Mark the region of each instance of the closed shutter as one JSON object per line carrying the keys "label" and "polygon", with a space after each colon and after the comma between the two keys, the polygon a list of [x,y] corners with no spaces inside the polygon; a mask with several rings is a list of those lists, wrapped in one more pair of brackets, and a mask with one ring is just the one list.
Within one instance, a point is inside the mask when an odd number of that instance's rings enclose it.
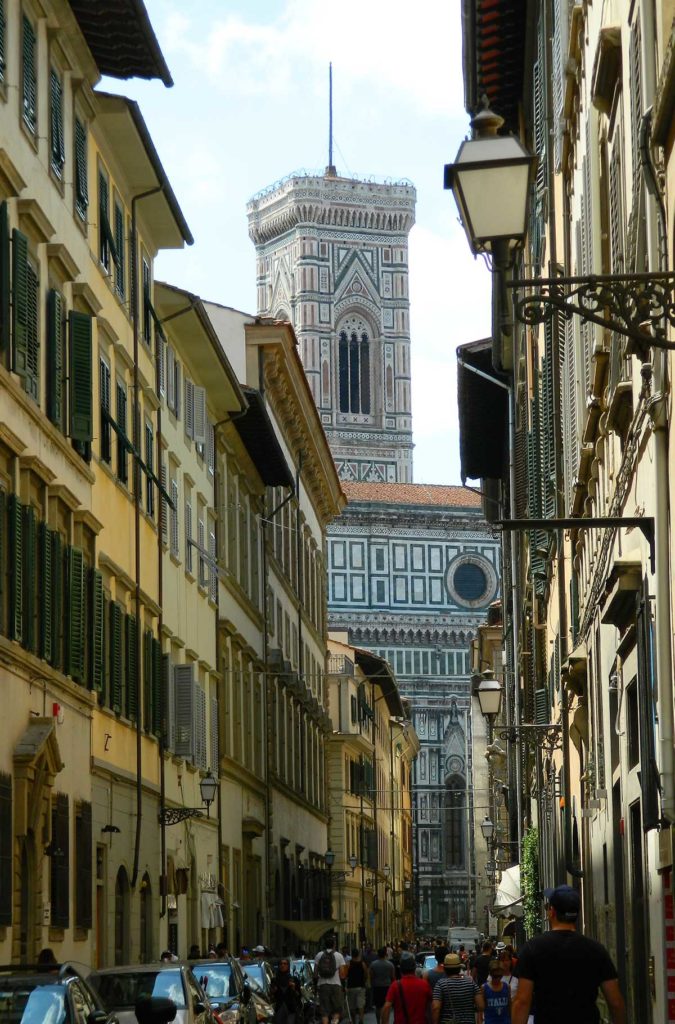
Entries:
{"label": "closed shutter", "polygon": [[207,743],[206,720],[206,695],[204,689],[199,686],[195,686],[195,706],[196,716],[195,739],[195,757],[194,762],[197,767],[203,770],[207,769]]}
{"label": "closed shutter", "polygon": [[23,507],[23,555],[24,559],[23,572],[23,645],[28,651],[36,652],[36,575],[37,533],[35,511],[33,507],[29,505]]}
{"label": "closed shutter", "polygon": [[53,580],[52,593],[52,652],[51,665],[59,670],[63,668],[63,641],[64,629],[63,625],[64,595],[64,554],[61,534],[56,530],[51,532],[52,558],[52,576]]}
{"label": "closed shutter", "polygon": [[109,187],[108,180],[105,174],[99,170],[98,182],[99,198],[99,258],[102,265],[107,272],[110,268],[110,257],[111,253],[110,240],[111,233],[109,223]]}
{"label": "closed shutter", "polygon": [[553,98],[553,132],[555,171],[559,173],[561,169],[562,151],[562,137],[565,125],[564,108],[569,30],[570,0],[553,0],[553,44],[552,49],[553,63],[552,76]]}
{"label": "closed shutter", "polygon": [[549,722],[550,715],[549,712],[549,704],[548,689],[544,687],[535,690],[534,698],[535,708],[535,724],[545,724]]}
{"label": "closed shutter", "polygon": [[171,526],[171,554],[178,559],[179,555],[179,490],[177,480],[171,479],[171,496],[172,506],[170,510]]}
{"label": "closed shutter", "polygon": [[6,69],[6,30],[5,7],[4,0],[0,0],[0,82],[4,82]]}
{"label": "closed shutter", "polygon": [[175,360],[174,373],[175,381],[174,385],[175,401],[175,406],[174,411],[177,419],[179,419],[181,414],[181,397],[182,393],[181,374],[181,365],[177,359]]}
{"label": "closed shutter", "polygon": [[2,773],[0,777],[0,925],[5,926],[12,925],[13,876],[13,858],[12,853],[14,840],[12,806],[12,779],[10,775]]}
{"label": "closed shutter", "polygon": [[25,15],[23,19],[22,60],[22,106],[24,122],[31,133],[35,135],[37,128],[37,77],[36,38],[34,28]]}
{"label": "closed shutter", "polygon": [[199,547],[198,570],[198,580],[200,585],[204,586],[207,581],[207,574],[206,561],[203,556],[202,552],[206,549],[205,532],[205,526],[203,518],[198,518],[198,543]]}
{"label": "closed shutter", "polygon": [[124,211],[120,204],[116,201],[114,215],[114,235],[116,256],[117,256],[116,262],[115,285],[117,293],[121,299],[125,298],[126,291],[125,240],[125,222]]}
{"label": "closed shutter", "polygon": [[61,180],[65,158],[63,111],[63,86],[59,74],[52,68],[50,74],[50,130],[51,134],[50,147],[51,168],[57,177]]}
{"label": "closed shutter", "polygon": [[110,602],[110,641],[109,648],[110,664],[109,668],[110,688],[110,701],[112,709],[116,714],[121,714],[122,710],[123,655],[122,647],[123,613],[121,606],[116,602]]}
{"label": "closed shutter", "polygon": [[175,751],[175,680],[170,653],[162,654],[162,661],[161,670],[162,674],[161,683],[161,692],[162,696],[161,711],[164,747],[172,751]]}
{"label": "closed shutter", "polygon": [[149,727],[154,736],[159,736],[162,728],[162,681],[163,659],[161,647],[161,643],[158,639],[153,637],[152,640],[152,674],[151,697],[151,715]]}
{"label": "closed shutter", "polygon": [[11,494],[8,500],[8,537],[9,541],[8,550],[11,554],[11,562],[9,572],[9,638],[22,643],[23,635],[23,526],[22,506],[16,495]]}
{"label": "closed shutter", "polygon": [[69,397],[70,436],[74,440],[85,443],[91,441],[93,431],[92,412],[92,319],[90,315],[71,310],[68,317],[69,335],[70,390]]}
{"label": "closed shutter", "polygon": [[69,924],[69,800],[68,795],[58,794],[53,798],[52,813],[51,857],[51,923],[53,927],[67,928]]}
{"label": "closed shutter", "polygon": [[207,420],[207,465],[209,474],[213,476],[215,471],[215,431],[213,423]]}
{"label": "closed shutter", "polygon": [[192,506],[190,502],[186,500],[185,507],[185,565],[186,571],[192,572]]}
{"label": "closed shutter", "polygon": [[27,371],[28,294],[28,240],[22,232],[14,229],[12,233],[12,321],[13,349],[12,368],[24,381]]}
{"label": "closed shutter", "polygon": [[207,426],[206,407],[206,390],[202,387],[195,385],[193,387],[194,414],[193,429],[193,438],[196,443],[203,445],[206,443]]}
{"label": "closed shutter", "polygon": [[104,654],[105,650],[104,637],[105,610],[104,601],[103,576],[99,570],[92,569],[90,575],[91,610],[92,608],[91,623],[92,634],[90,643],[91,659],[90,682],[92,688],[99,694],[103,694],[104,684]]}
{"label": "closed shutter", "polygon": [[165,546],[168,545],[168,541],[169,527],[168,523],[169,511],[169,505],[165,496],[168,491],[168,482],[166,462],[165,458],[161,458],[160,479],[162,488],[162,492],[160,496],[160,508],[162,541]]}
{"label": "closed shutter", "polygon": [[0,634],[8,636],[6,603],[7,589],[7,581],[8,567],[10,563],[8,549],[8,523],[7,516],[8,512],[7,495],[5,491],[0,488]]}
{"label": "closed shutter", "polygon": [[166,392],[166,345],[159,331],[156,331],[156,385],[157,391],[160,397],[164,397]]}
{"label": "closed shutter", "polygon": [[211,561],[209,567],[209,595],[211,600],[216,604],[218,600],[218,576],[217,561],[216,538],[215,529],[211,529],[209,533],[209,543],[208,550]]}
{"label": "closed shutter", "polygon": [[185,380],[185,432],[188,437],[193,438],[194,434],[194,384],[186,375]]}
{"label": "closed shutter", "polygon": [[75,121],[74,138],[75,172],[75,205],[76,211],[82,220],[86,220],[89,199],[88,186],[88,168],[87,131],[85,126],[77,117]]}
{"label": "closed shutter", "polygon": [[166,350],[166,390],[167,406],[171,411],[175,411],[175,353],[172,345],[167,345]]}
{"label": "closed shutter", "polygon": [[84,682],[85,664],[84,626],[85,620],[85,576],[84,555],[81,549],[70,547],[68,551],[68,576],[67,580],[68,596],[67,604],[68,622],[68,631],[67,635],[68,645],[66,673],[79,683]]}
{"label": "closed shutter", "polygon": [[154,434],[151,424],[146,422],[145,427],[145,451],[147,472],[146,475],[146,509],[147,513],[150,517],[154,517],[155,507],[155,486],[152,478],[154,474]]}
{"label": "closed shutter", "polygon": [[116,418],[118,431],[117,436],[117,475],[120,481],[126,484],[128,480],[128,466],[127,453],[128,449],[127,430],[127,397],[125,383],[118,380],[116,390]]}
{"label": "closed shutter", "polygon": [[217,697],[210,697],[210,750],[209,754],[210,760],[210,766],[214,773],[218,776],[219,762],[219,705]]}
{"label": "closed shutter", "polygon": [[111,426],[110,422],[111,408],[111,373],[109,365],[101,358],[99,364],[99,393],[100,415],[100,456],[103,461],[109,464],[112,456],[111,447]]}
{"label": "closed shutter", "polygon": [[52,660],[53,620],[53,589],[52,556],[53,552],[51,532],[45,523],[41,522],[39,526],[38,544],[39,548],[39,585],[40,589],[39,604],[39,655],[50,663]]}
{"label": "closed shutter", "polygon": [[645,577],[638,601],[636,622],[638,663],[638,691],[640,767],[639,777],[642,797],[642,823],[644,833],[659,826],[659,802],[660,780],[656,759],[655,738],[656,705],[655,696],[657,692],[654,641],[653,611],[650,605],[648,577]]}
{"label": "closed shutter", "polygon": [[91,803],[83,802],[77,807],[75,825],[75,876],[76,880],[75,897],[75,927],[82,929],[88,929],[92,927],[93,920],[92,909],[93,857],[92,812]]}
{"label": "closed shutter", "polygon": [[39,281],[33,266],[29,263],[27,267],[27,314],[26,337],[26,370],[24,384],[26,392],[38,403],[40,398],[39,384],[40,370],[40,335],[39,312]]}
{"label": "closed shutter", "polygon": [[55,289],[49,289],[47,304],[47,395],[47,414],[51,422],[62,429],[64,418],[63,384],[65,375],[64,356],[64,314],[63,299],[59,291]]}
{"label": "closed shutter", "polygon": [[0,205],[0,354],[4,354],[9,350],[10,336],[10,314],[11,310],[10,291],[10,236],[7,204],[4,200]]}
{"label": "closed shutter", "polygon": [[145,629],[143,633],[142,655],[143,659],[143,726],[146,732],[150,732],[152,716],[152,629]]}
{"label": "closed shutter", "polygon": [[125,618],[126,655],[125,662],[126,686],[126,704],[125,711],[126,717],[135,722],[139,713],[138,704],[139,699],[138,688],[138,632],[136,618],[128,613]]}
{"label": "closed shutter", "polygon": [[194,668],[192,664],[174,665],[175,707],[175,752],[177,756],[182,757],[188,760],[193,760],[195,755],[195,697]]}

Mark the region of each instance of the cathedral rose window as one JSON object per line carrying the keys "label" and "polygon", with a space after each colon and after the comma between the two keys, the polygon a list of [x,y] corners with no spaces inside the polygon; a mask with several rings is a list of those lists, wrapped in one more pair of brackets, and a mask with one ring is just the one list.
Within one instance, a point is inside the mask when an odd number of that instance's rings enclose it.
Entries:
{"label": "cathedral rose window", "polygon": [[449,596],[452,602],[465,607],[479,607],[484,605],[494,598],[497,590],[497,579],[495,571],[491,563],[482,556],[472,553],[454,559],[447,568],[446,575],[446,584]]}

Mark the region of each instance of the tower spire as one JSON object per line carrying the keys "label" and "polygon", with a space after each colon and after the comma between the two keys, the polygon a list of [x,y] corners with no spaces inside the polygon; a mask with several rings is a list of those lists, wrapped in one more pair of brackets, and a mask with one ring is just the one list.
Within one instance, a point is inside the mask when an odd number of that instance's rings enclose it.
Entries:
{"label": "tower spire", "polygon": [[329,62],[329,155],[328,164],[325,171],[325,176],[337,177],[336,169],[333,163],[333,99],[332,76],[332,62]]}

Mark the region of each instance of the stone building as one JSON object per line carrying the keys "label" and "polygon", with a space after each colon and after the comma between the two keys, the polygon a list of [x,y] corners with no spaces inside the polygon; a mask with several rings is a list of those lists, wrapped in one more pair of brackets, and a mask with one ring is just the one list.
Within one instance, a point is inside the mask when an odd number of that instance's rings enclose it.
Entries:
{"label": "stone building", "polygon": [[[478,498],[461,489],[413,485],[408,276],[408,234],[414,223],[415,191],[410,183],[365,182],[341,177],[329,166],[324,174],[293,174],[259,193],[248,204],[249,231],[257,250],[258,312],[290,319],[296,330],[303,363],[350,505],[329,529],[329,626],[347,635],[349,644],[374,650],[390,661],[403,695],[409,698],[421,747],[413,782],[413,843],[420,887],[415,894],[417,927],[439,930],[451,923],[473,924],[470,809],[471,757],[469,746],[468,644],[497,590],[497,542],[482,522]],[[379,920],[369,933],[380,931]]]}

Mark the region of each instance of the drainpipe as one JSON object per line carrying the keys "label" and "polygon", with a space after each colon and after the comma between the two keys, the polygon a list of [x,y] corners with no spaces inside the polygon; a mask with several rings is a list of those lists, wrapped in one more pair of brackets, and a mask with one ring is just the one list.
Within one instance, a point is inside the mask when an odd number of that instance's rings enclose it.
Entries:
{"label": "drainpipe", "polygon": [[[158,567],[157,579],[159,612],[158,619],[158,638],[161,646],[163,623],[163,544],[162,539],[165,525],[168,533],[168,522],[163,521],[168,514],[168,507],[163,500],[160,492],[158,496],[158,529],[157,533]],[[160,367],[160,359],[164,358],[162,347],[164,343],[156,331],[156,370],[157,392],[160,399],[156,418],[156,445],[158,474],[161,485],[162,479],[162,433],[161,397],[159,393]],[[160,918],[166,916],[167,906],[166,836],[166,827],[162,818],[160,825],[160,859],[161,895]],[[166,797],[165,784],[164,746],[165,732],[165,714],[160,718],[159,742],[158,746],[160,791],[160,811],[164,810]],[[165,481],[168,486],[168,473]]]}
{"label": "drainpipe", "polygon": [[141,569],[140,524],[141,475],[139,463],[141,447],[140,400],[140,388],[138,359],[139,347],[138,258],[136,204],[141,200],[162,191],[164,186],[160,185],[135,196],[131,200],[132,276],[133,361],[133,423],[134,453],[133,460],[134,516],[135,578],[134,599],[137,637],[136,678],[137,703],[136,742],[136,828],[133,867],[130,887],[135,890],[139,872],[142,819],[142,692],[140,642],[142,638],[141,621],[141,589],[140,585]]}

